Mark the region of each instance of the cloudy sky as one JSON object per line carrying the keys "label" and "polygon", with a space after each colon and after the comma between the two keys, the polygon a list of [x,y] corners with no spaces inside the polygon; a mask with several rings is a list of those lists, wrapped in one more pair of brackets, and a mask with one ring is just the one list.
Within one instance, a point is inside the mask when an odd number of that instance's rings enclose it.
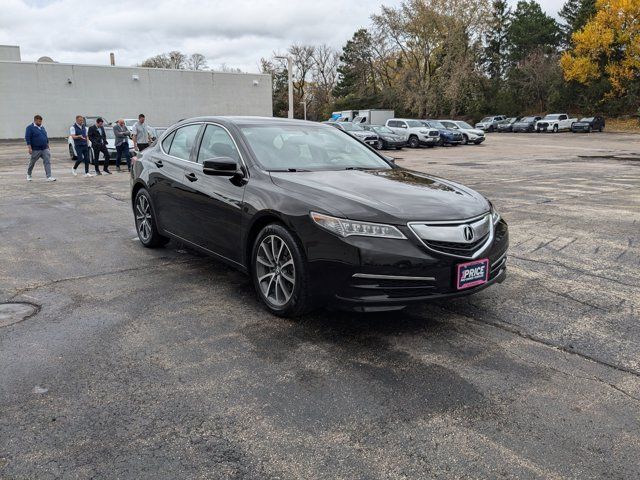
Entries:
{"label": "cloudy sky", "polygon": [[[86,2],[74,0],[1,0],[0,29],[0,44],[20,45],[23,60],[34,61],[45,54],[57,61],[72,63],[108,64],[108,52],[115,52],[117,65],[134,65],[153,55],[171,50],[178,50],[188,53],[198,52],[206,55],[210,67],[215,68],[222,64],[251,72],[259,71],[259,58],[268,56],[274,51],[282,52],[292,43],[328,44],[338,48],[360,27],[368,25],[370,15],[379,10],[381,4],[398,5],[400,0],[155,0],[109,0],[102,2]],[[548,14],[555,16],[563,0],[539,0]]]}

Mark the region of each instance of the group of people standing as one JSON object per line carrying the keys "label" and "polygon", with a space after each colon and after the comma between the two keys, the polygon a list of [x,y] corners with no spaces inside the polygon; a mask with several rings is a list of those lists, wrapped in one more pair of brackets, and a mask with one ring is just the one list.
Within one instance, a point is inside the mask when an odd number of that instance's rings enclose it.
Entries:
{"label": "group of people standing", "polygon": [[[107,138],[103,119],[98,117],[95,123],[87,129],[85,120],[82,115],[78,115],[69,132],[73,142],[76,155],[76,161],[72,169],[72,175],[77,176],[77,167],[84,162],[84,177],[94,177],[89,171],[90,156],[89,151],[89,142],[93,151],[93,162],[95,170],[95,175],[112,174],[109,169],[110,155],[107,146]],[[123,119],[119,119],[113,126],[116,151],[116,171],[121,172],[120,164],[123,156],[126,162],[128,171],[131,171],[131,157],[129,149],[129,137],[133,140],[134,150],[139,151],[146,149],[155,138],[153,133],[145,123],[145,114],[140,114],[137,121],[130,132]],[[26,128],[25,139],[30,155],[30,159],[27,171],[27,180],[31,182],[33,168],[38,159],[42,158],[45,170],[47,181],[56,181],[51,172],[51,159],[48,136],[45,128],[42,124],[42,116],[34,115],[34,122]],[[103,172],[99,168],[99,156],[102,152],[104,159]]]}

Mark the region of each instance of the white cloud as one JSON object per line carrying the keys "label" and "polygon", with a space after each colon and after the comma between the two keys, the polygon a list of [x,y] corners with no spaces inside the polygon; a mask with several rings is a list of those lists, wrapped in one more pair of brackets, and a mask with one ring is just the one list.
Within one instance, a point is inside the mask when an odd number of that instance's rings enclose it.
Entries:
{"label": "white cloud", "polygon": [[[203,53],[212,67],[224,64],[248,71],[257,71],[260,57],[268,56],[274,51],[283,51],[293,43],[327,43],[337,48],[341,47],[357,28],[369,25],[371,14],[378,12],[381,4],[397,5],[401,0],[216,0],[212,1],[192,0],[115,0],[103,2],[78,2],[74,0],[2,0],[2,13],[0,17],[0,44],[18,44],[21,48],[23,60],[35,60],[45,54],[60,62],[107,64],[111,50],[116,53],[116,60],[119,65],[132,65],[156,54],[172,50]],[[542,0],[543,6],[548,13],[555,14],[561,2],[552,0]]]}

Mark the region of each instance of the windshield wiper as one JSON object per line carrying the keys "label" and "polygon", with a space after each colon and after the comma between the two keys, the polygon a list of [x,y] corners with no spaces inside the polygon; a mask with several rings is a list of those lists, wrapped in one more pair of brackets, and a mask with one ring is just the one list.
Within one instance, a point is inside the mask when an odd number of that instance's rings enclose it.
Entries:
{"label": "windshield wiper", "polygon": [[270,172],[310,172],[310,170],[294,168],[289,168],[287,169],[275,169],[267,170]]}

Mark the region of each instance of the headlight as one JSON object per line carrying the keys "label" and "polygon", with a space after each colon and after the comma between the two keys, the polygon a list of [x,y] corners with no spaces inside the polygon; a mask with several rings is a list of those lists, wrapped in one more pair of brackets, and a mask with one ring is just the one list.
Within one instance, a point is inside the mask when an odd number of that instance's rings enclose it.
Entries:
{"label": "headlight", "polygon": [[427,130],[420,130],[419,133],[427,135],[430,132]]}
{"label": "headlight", "polygon": [[310,212],[311,219],[319,226],[329,231],[342,237],[355,236],[363,236],[383,238],[406,239],[402,232],[395,227],[390,225],[356,221],[334,217],[314,212]]}

